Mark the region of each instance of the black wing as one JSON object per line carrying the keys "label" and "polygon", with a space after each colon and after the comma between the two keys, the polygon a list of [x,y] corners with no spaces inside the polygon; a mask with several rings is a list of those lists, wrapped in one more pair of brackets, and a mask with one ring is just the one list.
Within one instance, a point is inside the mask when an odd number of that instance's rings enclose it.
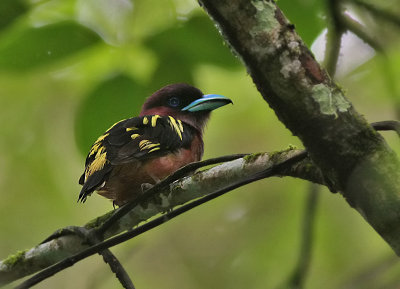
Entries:
{"label": "black wing", "polygon": [[86,159],[85,170],[78,182],[83,185],[78,201],[85,202],[86,198],[95,190],[103,187],[108,177],[114,166],[148,158],[164,155],[182,148],[189,148],[195,133],[194,129],[185,123],[170,116],[151,115],[151,116],[136,117],[120,121],[114,125],[98,138],[91,148]]}

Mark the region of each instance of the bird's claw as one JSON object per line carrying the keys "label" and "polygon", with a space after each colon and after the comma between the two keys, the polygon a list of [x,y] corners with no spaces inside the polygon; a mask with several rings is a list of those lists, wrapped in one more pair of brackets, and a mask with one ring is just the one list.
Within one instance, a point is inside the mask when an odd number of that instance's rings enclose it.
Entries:
{"label": "bird's claw", "polygon": [[153,187],[155,186],[149,183],[142,183],[141,186],[142,193],[143,193],[148,190],[152,188]]}

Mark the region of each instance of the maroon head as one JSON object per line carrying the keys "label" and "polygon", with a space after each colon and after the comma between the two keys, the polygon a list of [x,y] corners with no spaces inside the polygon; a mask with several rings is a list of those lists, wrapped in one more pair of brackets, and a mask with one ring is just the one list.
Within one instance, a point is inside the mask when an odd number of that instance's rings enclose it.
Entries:
{"label": "maroon head", "polygon": [[143,105],[140,116],[149,115],[159,115],[166,116],[168,115],[190,124],[201,132],[203,129],[210,115],[211,111],[227,104],[232,103],[230,99],[224,96],[215,94],[208,94],[204,95],[199,89],[184,83],[178,83],[165,86],[148,97]]}

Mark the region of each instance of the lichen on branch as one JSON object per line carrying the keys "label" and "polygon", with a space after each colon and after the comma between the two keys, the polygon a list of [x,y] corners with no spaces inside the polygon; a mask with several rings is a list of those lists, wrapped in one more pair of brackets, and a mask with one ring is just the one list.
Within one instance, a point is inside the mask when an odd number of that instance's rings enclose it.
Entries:
{"label": "lichen on branch", "polygon": [[[166,188],[156,193],[153,197],[140,203],[105,232],[105,237],[107,238],[132,228],[154,216],[167,211],[176,206],[182,205],[196,199],[229,186],[275,166],[304,152],[293,148],[273,153],[263,153],[253,154],[200,171],[176,181]],[[77,235],[66,235],[50,240],[31,249],[18,254],[18,258],[12,256],[0,262],[0,285],[5,284],[45,268],[88,247]],[[297,164],[295,169],[291,170],[289,166],[279,172],[279,176],[283,176],[286,172],[290,176],[311,180],[320,183],[324,182],[318,168],[305,159],[301,163],[308,168],[304,170],[299,169]],[[115,212],[112,211],[87,223],[85,227],[89,229],[100,226]]]}
{"label": "lichen on branch", "polygon": [[320,66],[310,51],[297,34],[294,25],[289,22],[273,0],[199,0],[201,5],[215,22],[225,39],[242,60],[259,91],[278,117],[292,133],[300,138],[312,159],[321,170],[326,180],[330,181],[332,187],[341,191],[350,205],[358,210],[362,215],[390,245],[399,256],[400,254],[400,187],[400,162],[398,157],[382,138],[356,110],[340,88]]}

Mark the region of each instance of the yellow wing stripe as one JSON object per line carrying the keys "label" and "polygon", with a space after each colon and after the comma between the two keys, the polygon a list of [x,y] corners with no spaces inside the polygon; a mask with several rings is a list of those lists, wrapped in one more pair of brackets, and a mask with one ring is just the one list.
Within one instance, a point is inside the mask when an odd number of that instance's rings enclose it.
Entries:
{"label": "yellow wing stripe", "polygon": [[89,157],[96,153],[98,149],[101,145],[101,143],[95,143],[90,150],[89,155]]}
{"label": "yellow wing stripe", "polygon": [[151,143],[147,144],[141,148],[141,150],[150,149],[155,148],[153,147],[157,147],[161,144],[159,143]]}
{"label": "yellow wing stripe", "polygon": [[104,134],[97,139],[95,143],[98,143],[105,139],[109,134],[110,133],[105,133],[107,134]]}
{"label": "yellow wing stripe", "polygon": [[122,119],[124,120],[121,120],[113,124],[107,131],[111,130],[113,127],[120,123],[124,121],[126,119]]}
{"label": "yellow wing stripe", "polygon": [[147,153],[150,153],[157,150],[160,150],[160,147],[156,147],[152,149]]}
{"label": "yellow wing stripe", "polygon": [[[95,155],[94,160],[89,164],[85,170],[85,180],[91,175],[95,172],[102,170],[107,162],[107,155],[106,148],[102,145],[102,141],[110,134],[106,133],[99,137],[94,144],[89,152],[89,156]],[[141,151],[145,150],[149,150],[148,153],[150,153],[161,149],[160,147],[160,143],[154,143],[149,140],[144,139],[139,142],[139,147]],[[179,137],[182,141],[182,134],[184,130],[182,122],[168,115],[169,122],[172,129]],[[160,117],[159,115],[152,116],[150,121],[152,127],[156,127],[157,121]],[[134,131],[139,129],[136,127],[130,127],[126,128],[126,132]],[[143,120],[143,124],[145,125],[149,124],[149,118],[144,116]],[[134,140],[142,135],[136,134],[132,134],[131,137]],[[124,120],[120,120],[122,121],[117,122],[106,131],[108,131]]]}
{"label": "yellow wing stripe", "polygon": [[[86,179],[92,174],[97,171],[101,170],[104,166],[107,160],[106,157],[106,152],[102,153],[97,153],[95,158],[93,162],[87,167],[85,174],[85,179]],[[103,146],[102,149],[103,151]]]}
{"label": "yellow wing stripe", "polygon": [[161,117],[158,115],[154,115],[153,117],[152,115],[151,122],[152,127],[155,127],[157,122],[157,119]]}
{"label": "yellow wing stripe", "polygon": [[169,116],[170,124],[172,128],[173,128],[180,138],[182,141],[182,133],[179,127],[179,126],[176,121],[173,117]]}
{"label": "yellow wing stripe", "polygon": [[98,138],[93,145],[90,150],[89,155],[90,156],[91,156],[96,153],[97,153],[97,152],[99,148],[102,144],[101,142],[110,134],[108,133],[107,133],[103,135]]}
{"label": "yellow wing stripe", "polygon": [[100,156],[104,151],[105,153],[105,147],[103,146],[101,146],[98,150],[96,154],[96,158],[100,157]]}
{"label": "yellow wing stripe", "polygon": [[131,137],[133,139],[135,139],[141,135],[137,134],[132,134]]}
{"label": "yellow wing stripe", "polygon": [[152,143],[151,141],[147,140],[142,140],[141,142],[140,140],[139,146],[140,150],[153,149],[160,146],[160,143]]}
{"label": "yellow wing stripe", "polygon": [[150,143],[150,144],[152,143],[148,140],[143,140],[139,142],[139,146],[140,150],[143,150],[143,147]]}
{"label": "yellow wing stripe", "polygon": [[179,126],[180,131],[183,133],[183,125],[181,121],[181,120],[178,119],[177,122]]}

